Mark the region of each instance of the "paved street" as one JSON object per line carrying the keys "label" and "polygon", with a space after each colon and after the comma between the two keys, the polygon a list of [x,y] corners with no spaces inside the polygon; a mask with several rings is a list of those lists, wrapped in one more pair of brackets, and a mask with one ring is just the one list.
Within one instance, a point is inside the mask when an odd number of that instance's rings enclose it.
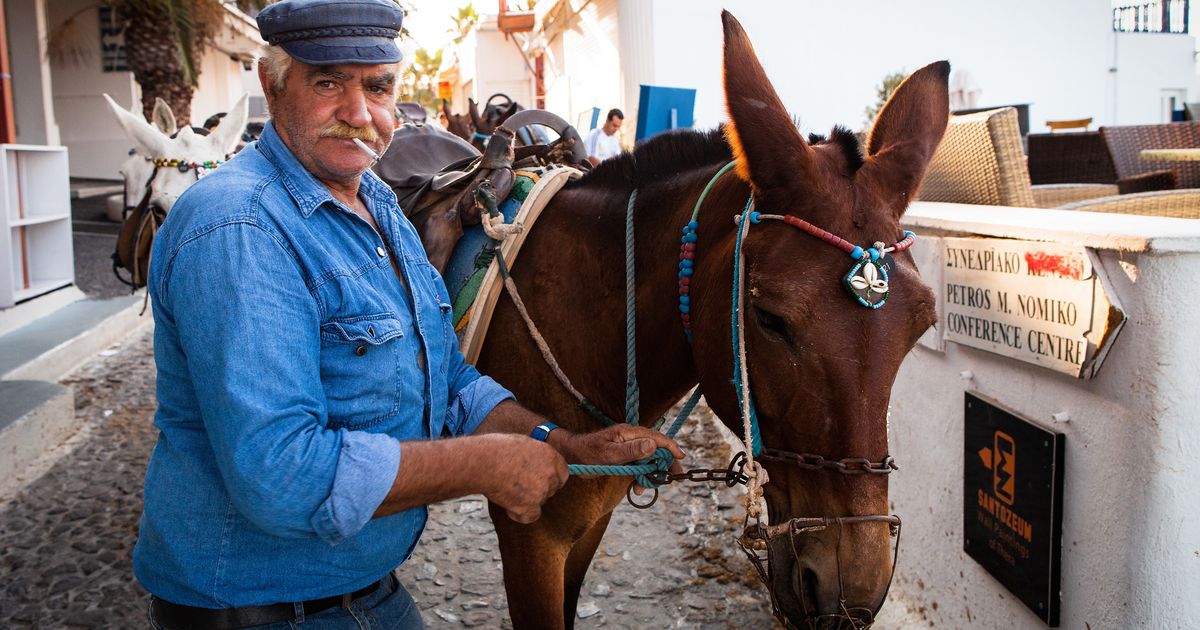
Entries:
{"label": "paved street", "polygon": [[[65,455],[34,480],[15,490],[13,480],[0,481],[0,515],[0,628],[142,627],[147,595],[131,577],[130,558],[140,513],[142,477],[155,436],[152,426],[154,379],[150,329],[144,328],[121,344],[103,353],[66,380],[75,387],[80,430],[63,448]],[[695,485],[665,489],[658,505],[644,512],[621,506],[599,550],[580,600],[578,628],[772,628],[766,595],[731,540],[740,521],[739,490]],[[429,628],[509,627],[496,541],[483,501],[476,496],[434,507],[421,545],[401,572],[403,581],[419,603]],[[682,433],[685,450],[692,454],[693,466],[718,466],[730,456],[711,424],[711,413],[702,407],[692,416],[703,418]]]}

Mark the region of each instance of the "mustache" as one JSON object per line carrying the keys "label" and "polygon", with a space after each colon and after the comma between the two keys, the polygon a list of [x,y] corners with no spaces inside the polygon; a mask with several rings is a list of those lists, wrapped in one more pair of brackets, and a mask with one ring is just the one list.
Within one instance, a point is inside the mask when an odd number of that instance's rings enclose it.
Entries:
{"label": "mustache", "polygon": [[319,137],[324,138],[359,139],[365,142],[372,143],[378,142],[379,138],[379,134],[374,128],[369,126],[361,128],[354,127],[339,121],[335,121],[323,127],[319,131]]}

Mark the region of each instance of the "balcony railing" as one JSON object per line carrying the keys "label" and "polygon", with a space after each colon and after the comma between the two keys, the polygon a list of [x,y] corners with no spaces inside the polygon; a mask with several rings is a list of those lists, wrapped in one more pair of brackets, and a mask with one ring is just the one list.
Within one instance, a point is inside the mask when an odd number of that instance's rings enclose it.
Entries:
{"label": "balcony railing", "polygon": [[1113,30],[1117,32],[1168,33],[1185,34],[1189,32],[1189,0],[1153,0],[1138,2],[1113,0]]}

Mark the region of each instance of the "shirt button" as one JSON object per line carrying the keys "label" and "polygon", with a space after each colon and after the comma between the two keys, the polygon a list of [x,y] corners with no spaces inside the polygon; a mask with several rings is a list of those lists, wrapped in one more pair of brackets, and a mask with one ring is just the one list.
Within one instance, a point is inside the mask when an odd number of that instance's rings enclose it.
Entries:
{"label": "shirt button", "polygon": [[382,246],[377,246],[376,250],[377,254],[381,257],[383,257],[387,254]]}
{"label": "shirt button", "polygon": [[355,350],[355,354],[360,357],[365,355],[367,351],[366,347],[362,345],[359,345]]}

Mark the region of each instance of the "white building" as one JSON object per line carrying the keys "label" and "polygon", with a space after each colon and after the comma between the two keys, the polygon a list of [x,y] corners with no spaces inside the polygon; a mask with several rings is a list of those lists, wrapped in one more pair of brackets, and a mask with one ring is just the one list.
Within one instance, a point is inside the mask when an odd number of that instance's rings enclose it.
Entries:
{"label": "white building", "polygon": [[981,91],[978,106],[1030,103],[1030,131],[1046,131],[1045,121],[1093,117],[1093,126],[1164,122],[1166,100],[1199,100],[1194,37],[1187,34],[1114,32],[1112,4],[1103,0],[1019,1],[985,3],[944,0],[767,2],[744,0],[550,0],[536,3],[537,24],[524,44],[530,56],[544,55],[546,107],[573,120],[591,108],[621,107],[627,115],[626,126],[632,131],[640,84],[696,89],[695,126],[713,126],[725,117],[721,79],[721,8],[728,8],[745,27],[784,103],[798,116],[803,130],[824,133],[835,123],[858,129],[864,124],[864,110],[875,102],[875,89],[887,73],[914,70],[935,60],[949,59],[955,69],[967,69]]}
{"label": "white building", "polygon": [[498,27],[496,14],[484,14],[476,27],[467,34],[460,44],[445,48],[443,66],[438,78],[451,84],[451,110],[456,113],[466,113],[468,97],[481,105],[493,94],[503,93],[527,108],[532,108],[536,102],[533,66],[534,60],[527,60],[518,39],[504,33]]}
{"label": "white building", "polygon": [[[8,0],[3,4],[11,66],[13,104],[17,143],[68,146],[71,177],[119,179],[117,169],[130,145],[100,95],[107,93],[125,108],[140,107],[140,89],[130,72],[120,69],[122,38],[106,28],[107,16],[93,0]],[[226,111],[243,93],[244,62],[253,59],[254,53],[263,43],[253,20],[228,5],[224,29],[219,30],[215,44],[207,50],[201,61],[200,84],[192,101],[192,123],[198,125],[214,113]],[[72,21],[70,32],[84,53],[69,59],[50,59],[47,54],[47,36],[61,28],[68,19]]]}

